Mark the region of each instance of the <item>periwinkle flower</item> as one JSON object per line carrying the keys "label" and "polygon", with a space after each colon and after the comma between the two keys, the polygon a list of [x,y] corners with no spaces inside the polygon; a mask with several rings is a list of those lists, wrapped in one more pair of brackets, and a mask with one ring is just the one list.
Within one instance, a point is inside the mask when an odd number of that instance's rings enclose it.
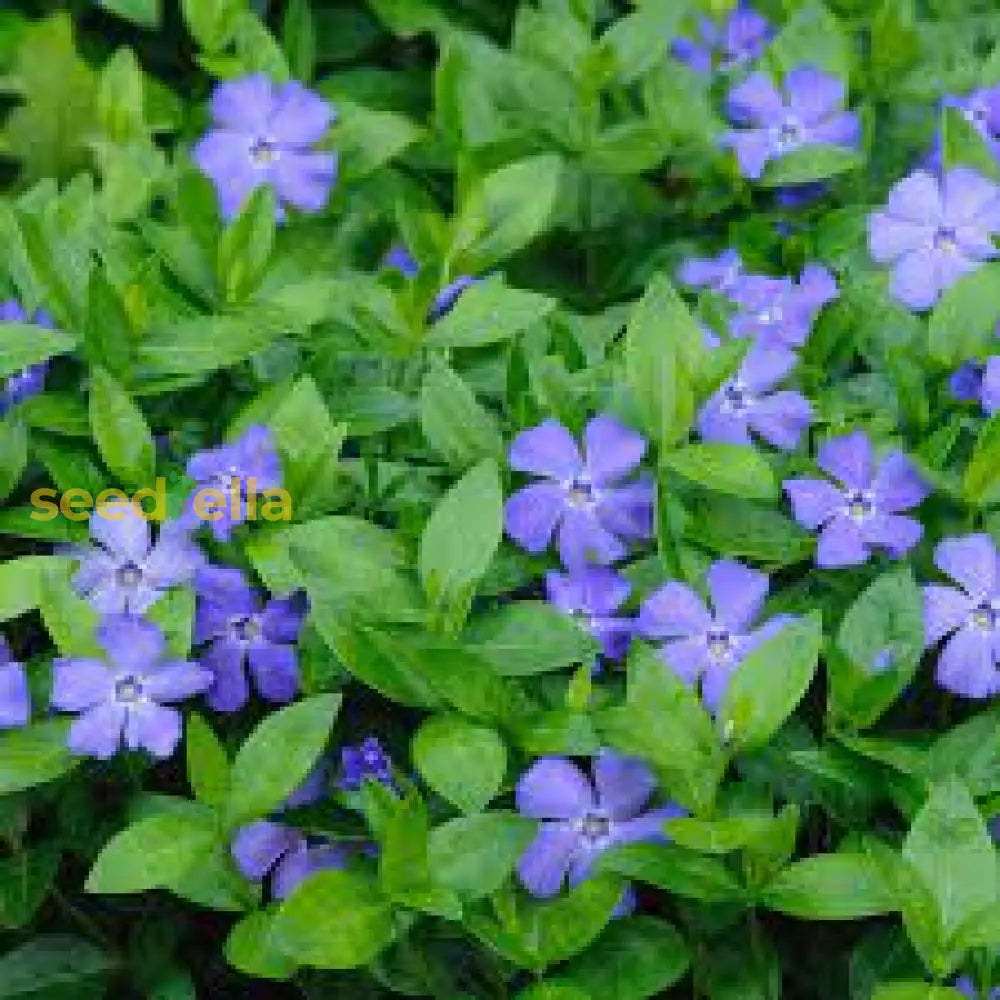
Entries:
{"label": "periwinkle flower", "polygon": [[559,552],[565,566],[572,570],[591,561],[608,565],[623,557],[627,550],[623,540],[647,538],[652,532],[653,486],[645,477],[621,483],[639,465],[646,450],[645,439],[610,416],[602,415],[590,419],[584,431],[584,457],[567,428],[552,418],[518,435],[509,449],[510,468],[545,478],[518,491],[505,504],[505,531],[528,552],[539,553],[545,550],[556,533]]}
{"label": "periwinkle flower", "polygon": [[780,347],[768,348],[756,346],[747,353],[735,375],[724,383],[705,403],[698,417],[698,433],[703,440],[741,445],[752,444],[751,431],[779,449],[790,450],[795,448],[812,419],[812,408],[808,400],[798,391],[790,390],[771,391],[791,372],[798,360],[794,352]]}
{"label": "periwinkle flower", "polygon": [[970,402],[979,401],[983,390],[983,379],[985,371],[985,365],[974,361],[962,362],[948,380],[949,391],[953,398],[961,402]]}
{"label": "periwinkle flower", "polygon": [[893,558],[900,558],[920,540],[923,530],[919,521],[900,514],[920,504],[929,493],[929,488],[905,456],[897,450],[888,455],[876,470],[870,441],[862,431],[828,440],[819,450],[817,460],[820,468],[837,481],[838,485],[822,479],[800,478],[786,480],[783,485],[799,524],[811,530],[820,529],[815,558],[818,566],[830,568],[858,565],[867,561],[875,548],[885,549]]}
{"label": "periwinkle flower", "polygon": [[774,277],[763,275],[744,275],[734,282],[729,293],[731,299],[738,307],[729,322],[731,334],[739,338],[755,338],[761,347],[800,347],[805,343],[817,317],[825,305],[837,298],[838,292],[836,281],[830,271],[821,265],[808,264],[803,269],[797,282],[789,277]]}
{"label": "periwinkle flower", "polygon": [[729,131],[723,138],[723,144],[734,148],[741,173],[750,180],[760,179],[768,163],[811,145],[835,145],[852,148],[858,146],[860,131],[857,115],[843,110],[847,88],[842,80],[811,66],[798,66],[785,76],[781,91],[767,74],[759,71],[753,73],[731,90],[728,100],[728,111],[734,125],[742,127]]}
{"label": "periwinkle flower", "polygon": [[286,703],[294,698],[299,689],[299,675],[295,645],[305,617],[305,601],[297,598],[276,598],[265,602],[261,594],[251,588],[239,569],[206,565],[196,574],[195,584],[198,597],[194,635],[195,645],[208,643],[200,658],[201,665],[211,672],[214,680],[206,695],[207,704],[219,712],[233,712],[242,708],[249,699],[249,673],[260,696],[269,702]]}
{"label": "periwinkle flower", "polygon": [[152,543],[149,522],[131,501],[101,504],[90,517],[90,534],[94,545],[74,550],[73,554],[80,559],[80,565],[72,579],[74,590],[102,614],[143,614],[169,589],[190,581],[204,558],[179,522],[163,522],[156,543]]}
{"label": "periwinkle flower", "polygon": [[[38,394],[44,387],[44,381],[49,362],[41,362],[28,366],[8,376],[0,385],[0,418],[14,406]],[[32,323],[49,328],[53,327],[52,319],[45,311],[40,309],[30,318],[17,300],[0,301],[0,323]],[[0,328],[0,341],[4,335]]]}
{"label": "periwinkle flower", "polygon": [[593,759],[592,782],[573,761],[559,757],[538,758],[519,780],[515,794],[517,809],[522,816],[542,821],[535,837],[519,860],[517,870],[521,882],[530,894],[538,898],[550,898],[558,894],[566,881],[572,888],[587,878],[597,857],[612,847],[636,842],[668,840],[663,827],[666,821],[684,815],[684,810],[673,804],[643,812],[656,789],[655,777],[644,762],[604,749]]}
{"label": "periwinkle flower", "polygon": [[952,987],[970,1000],[1000,1000],[1000,986],[991,988],[988,993],[982,994],[977,990],[973,981],[969,976],[961,976],[952,983]]}
{"label": "periwinkle flower", "polygon": [[712,610],[690,586],[672,580],[651,594],[642,604],[635,630],[645,638],[661,642],[659,653],[666,665],[691,688],[699,687],[703,703],[713,714],[717,711],[731,677],[747,654],[765,640],[773,637],[790,619],[786,616],[778,616],[761,625],[756,625],[769,588],[768,576],[734,560],[724,559],[716,562],[709,568],[706,579]]}
{"label": "periwinkle flower", "polygon": [[925,644],[929,647],[945,640],[936,668],[936,679],[940,686],[957,694],[972,698],[985,698],[1000,692],[1000,569],[996,547],[988,534],[973,534],[943,539],[935,548],[934,561],[939,570],[957,583],[959,587],[931,584],[924,586]]}
{"label": "periwinkle flower", "polygon": [[263,426],[252,426],[236,442],[197,453],[190,458],[187,464],[187,473],[197,484],[183,516],[185,524],[193,525],[197,522],[192,503],[200,490],[215,489],[223,494],[223,502],[214,510],[219,516],[209,522],[214,536],[219,540],[228,540],[234,526],[243,523],[247,517],[249,492],[261,493],[269,489],[280,488],[282,481],[281,467],[270,430]]}
{"label": "periwinkle flower", "polygon": [[165,644],[161,630],[146,620],[124,615],[104,617],[97,630],[97,638],[107,654],[107,659],[73,657],[54,660],[51,705],[59,711],[79,713],[69,731],[68,746],[74,753],[104,759],[114,756],[123,744],[130,750],[146,749],[156,758],[170,757],[181,739],[182,719],[179,710],[167,706],[205,692],[212,680],[210,672],[185,660],[164,658]]}
{"label": "periwinkle flower", "polygon": [[675,58],[701,73],[709,73],[716,68],[727,70],[740,66],[760,56],[772,34],[772,30],[766,18],[742,1],[725,19],[721,25],[707,17],[699,18],[697,25],[697,38],[693,39],[683,36],[676,38],[670,47]]}
{"label": "periwinkle flower", "polygon": [[341,771],[336,785],[343,791],[359,791],[365,780],[375,781],[391,789],[395,788],[391,761],[376,736],[367,736],[358,746],[344,746],[341,751]]}
{"label": "periwinkle flower", "polygon": [[19,727],[26,725],[31,717],[31,702],[27,676],[22,664],[13,660],[9,646],[5,638],[0,635],[0,729]]}
{"label": "periwinkle flower", "polygon": [[263,73],[255,73],[239,79],[222,82],[216,88],[209,103],[213,126],[193,148],[193,160],[216,186],[223,218],[233,218],[256,187],[273,185],[279,202],[279,218],[283,218],[286,203],[305,212],[317,212],[325,206],[337,172],[337,157],[331,152],[314,150],[314,146],[324,138],[336,114],[330,104],[295,80],[276,85]]}
{"label": "periwinkle flower", "polygon": [[870,214],[868,221],[869,249],[876,262],[892,265],[890,291],[894,298],[914,310],[925,310],[934,305],[943,291],[962,277],[975,271],[986,261],[997,256],[992,236],[1000,231],[1000,187],[968,167],[956,167],[947,171],[941,180],[925,170],[917,170],[893,185],[885,208]]}
{"label": "periwinkle flower", "polygon": [[720,294],[727,294],[743,273],[740,255],[735,249],[730,248],[723,251],[715,258],[703,258],[695,257],[685,260],[678,272],[678,281],[691,288],[706,288]]}
{"label": "periwinkle flower", "polygon": [[632,635],[632,621],[614,614],[629,596],[631,585],[624,577],[609,568],[600,566],[584,566],[568,574],[551,571],[546,574],[546,590],[549,601],[566,614],[578,619],[600,644],[603,657],[614,660],[621,659],[627,650]]}
{"label": "periwinkle flower", "polygon": [[[477,283],[480,280],[470,275],[460,275],[442,287],[436,294],[428,310],[428,321],[432,322],[449,312],[467,288]],[[405,246],[396,243],[387,252],[383,260],[384,266],[397,270],[407,279],[414,279],[419,275],[420,265]]]}

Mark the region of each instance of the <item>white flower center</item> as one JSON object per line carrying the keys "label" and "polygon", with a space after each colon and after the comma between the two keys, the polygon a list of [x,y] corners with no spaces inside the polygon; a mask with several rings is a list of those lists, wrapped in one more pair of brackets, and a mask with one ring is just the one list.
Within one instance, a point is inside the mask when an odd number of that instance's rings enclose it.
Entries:
{"label": "white flower center", "polygon": [[575,821],[574,828],[579,837],[592,847],[596,846],[607,840],[610,835],[612,825],[610,817],[600,812],[594,811],[587,814]]}
{"label": "white flower center", "polygon": [[135,675],[124,675],[116,680],[114,694],[115,700],[121,704],[130,705],[140,702],[144,697],[141,679]]}
{"label": "white flower center", "polygon": [[783,318],[783,311],[780,305],[772,305],[758,312],[757,317],[758,322],[762,324],[771,325],[780,323]]}
{"label": "white flower center", "polygon": [[875,512],[875,503],[874,496],[870,491],[854,490],[849,490],[844,493],[845,504],[844,511],[848,517],[859,524],[871,518]]}
{"label": "white flower center", "polygon": [[706,635],[707,646],[709,657],[717,663],[725,661],[730,656],[733,646],[733,640],[729,630],[718,626],[710,629]]}
{"label": "white flower center", "polygon": [[940,226],[933,236],[933,247],[937,250],[948,253],[955,253],[958,247],[956,230],[952,227],[948,226]]}
{"label": "white flower center", "polygon": [[249,156],[252,162],[255,166],[262,167],[268,166],[276,160],[279,156],[279,151],[276,143],[271,139],[264,137],[258,137],[252,144],[249,149]]}
{"label": "white flower center", "polygon": [[235,639],[240,642],[250,642],[260,634],[260,626],[256,616],[252,615],[235,615],[230,618],[228,624],[232,634]]}
{"label": "white flower center", "polygon": [[566,495],[566,502],[569,507],[580,510],[592,508],[597,500],[597,492],[591,483],[585,478],[578,478],[564,484]]}
{"label": "white flower center", "polygon": [[804,138],[804,126],[797,118],[789,116],[777,130],[775,141],[779,150],[786,151],[798,146]]}
{"label": "white flower center", "polygon": [[1000,621],[1000,614],[990,603],[984,602],[978,606],[971,612],[970,619],[972,625],[979,630],[985,633],[989,633],[995,631]]}
{"label": "white flower center", "polygon": [[128,561],[118,568],[117,573],[118,582],[122,587],[129,588],[134,588],[138,586],[142,579],[142,571],[135,562]]}
{"label": "white flower center", "polygon": [[722,406],[725,411],[732,413],[741,413],[746,411],[751,405],[753,401],[753,396],[743,384],[737,380],[732,380],[724,385],[722,389]]}

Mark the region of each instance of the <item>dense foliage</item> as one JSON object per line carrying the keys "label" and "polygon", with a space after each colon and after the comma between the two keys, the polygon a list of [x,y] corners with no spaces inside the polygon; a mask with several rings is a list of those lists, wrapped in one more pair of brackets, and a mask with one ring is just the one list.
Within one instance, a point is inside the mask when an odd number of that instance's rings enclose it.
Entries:
{"label": "dense foliage", "polygon": [[1000,882],[993,824],[1000,804],[1000,346],[1000,8],[982,0],[522,0],[24,0],[0,9],[0,706],[0,1000],[433,997],[442,1000],[939,1000],[1000,997]]}

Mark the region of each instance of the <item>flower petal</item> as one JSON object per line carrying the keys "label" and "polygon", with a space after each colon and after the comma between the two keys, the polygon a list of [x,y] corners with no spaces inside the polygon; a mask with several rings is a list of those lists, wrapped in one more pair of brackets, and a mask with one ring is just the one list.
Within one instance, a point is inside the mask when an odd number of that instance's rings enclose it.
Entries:
{"label": "flower petal", "polygon": [[697,427],[699,436],[703,441],[748,446],[753,444],[749,433],[749,416],[746,410],[736,411],[726,408],[722,405],[723,397],[721,393],[715,393],[704,405],[698,415]]}
{"label": "flower petal", "polygon": [[88,709],[72,723],[67,739],[67,746],[75,754],[95,757],[99,759],[108,759],[114,756],[120,747],[122,732],[125,723],[126,711],[124,706],[112,701],[106,701]]}
{"label": "flower petal", "polygon": [[607,811],[614,820],[624,820],[636,816],[657,788],[656,778],[649,766],[640,759],[624,755],[608,749],[602,749],[593,760],[593,771],[599,807]]}
{"label": "flower petal", "polygon": [[637,622],[637,630],[643,637],[653,639],[686,637],[693,634],[702,635],[711,625],[712,619],[702,599],[688,586],[671,580],[646,598],[641,607]]}
{"label": "flower petal", "polygon": [[1000,196],[1000,187],[974,170],[963,166],[958,166],[946,171],[942,184],[942,194],[943,208],[942,221],[953,228],[966,223],[974,223]]}
{"label": "flower petal", "polygon": [[876,513],[875,515],[862,524],[862,536],[867,545],[884,547],[895,558],[900,558],[918,543],[923,533],[923,528],[920,522],[912,518],[898,515]]}
{"label": "flower petal", "polygon": [[582,470],[582,462],[576,442],[565,427],[557,421],[550,418],[537,426],[521,432],[511,444],[508,455],[509,466],[514,470],[563,481],[576,479]]}
{"label": "flower petal", "polygon": [[944,538],[934,550],[934,564],[946,575],[960,584],[971,599],[977,603],[993,598],[998,592],[998,557],[995,545],[991,537],[984,533]]}
{"label": "flower petal", "polygon": [[517,870],[520,881],[528,892],[537,898],[550,898],[558,894],[566,878],[571,858],[578,839],[572,827],[565,823],[543,823],[534,839],[528,846],[518,861]]}
{"label": "flower petal", "polygon": [[222,712],[236,712],[245,705],[249,697],[249,687],[244,665],[244,652],[238,644],[228,639],[223,638],[215,641],[203,652],[200,663],[213,674],[213,681],[206,695],[206,701],[214,710]]}
{"label": "flower petal", "polygon": [[785,77],[784,83],[790,109],[807,125],[814,125],[823,121],[844,105],[846,97],[846,86],[843,80],[820,70],[813,66],[804,65],[793,68]]}
{"label": "flower petal", "polygon": [[795,520],[802,526],[812,530],[827,522],[844,507],[844,497],[842,492],[825,480],[802,478],[784,480],[783,489],[791,503]]}
{"label": "flower petal", "polygon": [[558,529],[558,548],[563,565],[570,569],[578,568],[592,562],[604,565],[612,564],[625,556],[627,551],[624,545],[612,534],[603,527],[595,511],[567,507]]}
{"label": "flower petal", "polygon": [[105,504],[93,511],[90,521],[90,534],[102,547],[122,561],[130,561],[138,565],[144,560],[150,548],[149,522],[139,515],[131,503]]}
{"label": "flower petal", "polygon": [[156,758],[164,759],[172,755],[181,739],[182,733],[182,721],[180,713],[175,709],[158,705],[152,702],[143,702],[128,708],[125,725],[125,742],[130,750],[145,749]]}
{"label": "flower petal", "polygon": [[153,700],[160,702],[172,702],[184,700],[207,690],[212,684],[214,676],[211,671],[194,663],[179,661],[165,661],[159,664],[155,670],[143,676],[143,688]]}
{"label": "flower petal", "polygon": [[926,245],[933,236],[933,230],[928,227],[926,223],[901,218],[884,211],[877,211],[868,216],[868,239],[869,251],[874,260],[880,263],[890,263],[904,254],[913,252]]}
{"label": "flower petal", "polygon": [[628,539],[643,539],[651,537],[653,532],[653,512],[655,496],[655,486],[650,478],[643,476],[633,481],[602,492],[595,508],[597,519],[601,527],[615,535]]}
{"label": "flower petal", "polygon": [[544,757],[537,760],[519,779],[515,792],[515,798],[518,811],[527,818],[553,820],[569,820],[579,818],[595,807],[594,791],[590,782],[577,765],[565,758],[555,757]]}
{"label": "flower petal", "polygon": [[917,170],[897,182],[890,191],[886,208],[891,215],[936,229],[942,218],[943,211],[939,183],[934,175],[924,170]]}
{"label": "flower petal", "polygon": [[690,688],[694,688],[698,680],[710,666],[711,661],[708,654],[707,645],[703,635],[664,642],[657,650],[661,659],[670,670]]}
{"label": "flower petal", "polygon": [[995,668],[992,636],[971,627],[959,629],[946,643],[939,658],[936,670],[936,680],[940,686],[954,693],[971,698],[986,698],[1000,691],[1000,675]]}
{"label": "flower petal", "polygon": [[920,504],[929,494],[929,487],[906,456],[901,452],[893,452],[884,459],[873,481],[872,487],[878,510],[894,513],[907,510]]}
{"label": "flower petal", "polygon": [[817,459],[820,468],[852,490],[865,490],[871,487],[873,474],[872,463],[872,448],[867,435],[861,431],[855,432],[828,440],[819,449]]}
{"label": "flower petal", "polygon": [[22,664],[15,662],[0,663],[0,728],[25,726],[30,719],[31,711],[30,693],[26,673]]}
{"label": "flower petal", "polygon": [[896,263],[890,279],[890,291],[893,297],[913,310],[920,311],[930,308],[938,299],[941,289],[937,265],[938,252],[926,246],[913,252],[903,254]]}
{"label": "flower petal", "polygon": [[290,851],[304,841],[301,835],[293,829],[283,824],[265,820],[260,820],[241,827],[234,836],[230,850],[237,867],[246,878],[256,881],[262,879],[276,864],[281,856]]}
{"label": "flower petal", "polygon": [[307,213],[320,212],[326,205],[337,175],[337,157],[332,153],[308,152],[285,152],[272,164],[270,175],[279,199]]}
{"label": "flower petal", "polygon": [[727,99],[727,109],[731,117],[737,122],[768,126],[779,124],[786,114],[785,104],[772,79],[764,73],[759,71],[751,74],[731,90]]}
{"label": "flower petal", "polygon": [[114,666],[142,673],[153,666],[162,654],[166,643],[159,628],[147,620],[127,615],[109,615],[103,619],[96,631],[98,641],[107,652],[110,660]]}
{"label": "flower petal", "polygon": [[265,641],[258,641],[251,645],[248,656],[249,669],[254,679],[256,688],[261,697],[268,701],[283,704],[293,700],[299,689],[299,673],[294,645],[277,644]]}
{"label": "flower petal", "polygon": [[96,659],[78,658],[59,658],[53,661],[53,674],[50,704],[60,711],[77,712],[91,708],[114,697],[114,674],[104,662]]}
{"label": "flower petal", "polygon": [[931,646],[966,622],[977,603],[957,588],[932,584],[923,586],[925,646]]}
{"label": "flower petal", "polygon": [[545,550],[549,544],[557,524],[566,509],[564,488],[552,482],[541,482],[526,486],[508,498],[504,508],[504,521],[507,534],[528,552],[539,553]]}
{"label": "flower petal", "polygon": [[775,393],[759,400],[750,417],[750,425],[759,436],[778,449],[789,451],[795,449],[812,420],[813,412],[812,407],[808,400],[798,392],[789,390]]}
{"label": "flower petal", "polygon": [[263,73],[254,73],[239,78],[220,83],[213,92],[210,102],[210,110],[215,123],[254,135],[264,135],[274,100],[274,92],[270,78]]}
{"label": "flower petal", "polygon": [[733,560],[723,559],[714,563],[708,571],[707,580],[717,621],[722,623],[730,632],[745,632],[759,615],[769,588],[769,580],[767,575]]}
{"label": "flower petal", "polygon": [[688,813],[681,807],[673,803],[658,808],[634,819],[614,824],[612,836],[612,845],[617,846],[641,842],[668,842],[670,838],[664,826],[669,820],[685,817]]}
{"label": "flower petal", "polygon": [[846,516],[838,514],[822,530],[818,538],[815,560],[818,566],[825,568],[837,568],[862,564],[870,558],[870,551],[856,522]]}
{"label": "flower petal", "polygon": [[335,116],[334,107],[317,94],[293,80],[280,85],[275,96],[273,109],[268,124],[267,137],[278,144],[303,147],[310,146],[323,138]]}
{"label": "flower petal", "polygon": [[647,447],[645,439],[639,434],[608,415],[601,415],[589,420],[584,432],[585,466],[591,482],[599,486],[611,484],[625,476],[640,463]]}

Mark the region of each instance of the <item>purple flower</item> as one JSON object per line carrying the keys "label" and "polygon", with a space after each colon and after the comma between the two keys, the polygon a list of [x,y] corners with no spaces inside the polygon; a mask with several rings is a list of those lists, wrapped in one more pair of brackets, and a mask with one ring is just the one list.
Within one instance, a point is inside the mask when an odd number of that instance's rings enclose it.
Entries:
{"label": "purple flower", "polygon": [[595,860],[609,848],[634,842],[668,840],[662,826],[668,820],[685,814],[679,806],[672,804],[643,813],[643,809],[657,787],[652,771],[642,761],[603,749],[593,760],[593,783],[570,759],[551,757],[538,759],[520,779],[516,789],[516,805],[521,815],[544,822],[518,862],[518,876],[529,893],[538,898],[549,898],[559,893],[566,880],[572,888],[588,877]]}
{"label": "purple flower", "polygon": [[714,258],[689,258],[682,265],[678,274],[679,281],[686,286],[694,288],[707,288],[719,294],[728,294],[729,290],[742,275],[742,263],[738,252],[734,249],[726,249]]}
{"label": "purple flower", "polygon": [[0,729],[25,726],[30,719],[31,711],[30,693],[26,673],[22,664],[13,660],[10,649],[4,637],[0,635]]}
{"label": "purple flower", "polygon": [[622,539],[648,538],[652,531],[653,485],[644,477],[619,486],[620,481],[638,466],[646,450],[646,440],[611,417],[604,414],[590,419],[584,432],[585,457],[581,457],[576,443],[566,428],[553,418],[518,435],[509,449],[510,468],[545,478],[521,489],[505,502],[505,525],[508,534],[527,551],[538,554],[546,549],[555,533],[558,537],[558,548],[565,567],[576,569],[590,561],[610,565],[627,554]]}
{"label": "purple flower", "polygon": [[885,209],[872,213],[868,218],[869,249],[876,262],[893,264],[889,290],[893,297],[914,310],[924,310],[934,305],[943,290],[997,255],[992,236],[1000,230],[1000,187],[967,167],[956,167],[946,172],[942,181],[922,169],[915,171],[895,184],[890,192]]}
{"label": "purple flower", "polygon": [[730,291],[730,297],[739,309],[730,319],[730,330],[736,338],[756,338],[761,346],[800,347],[805,343],[816,318],[825,305],[837,298],[838,292],[836,282],[832,274],[822,265],[808,264],[803,270],[797,283],[789,277],[776,278],[764,275],[744,275],[736,281]]}
{"label": "purple flower", "polygon": [[765,18],[747,5],[741,2],[719,27],[711,18],[699,18],[698,23],[698,39],[694,40],[681,36],[675,39],[671,46],[671,51],[674,57],[698,72],[709,73],[717,66],[721,69],[735,68],[759,57],[762,53],[772,33],[769,23]]}
{"label": "purple flower", "polygon": [[1000,654],[1000,580],[997,551],[991,538],[984,533],[943,539],[934,550],[934,564],[960,587],[931,584],[924,586],[925,645],[929,648],[947,637],[937,664],[936,679],[943,688],[966,697],[983,698],[1000,692],[1000,672],[996,669]]}
{"label": "purple flower", "polygon": [[770,391],[792,370],[798,359],[794,352],[781,347],[763,348],[755,345],[744,358],[735,376],[729,380],[705,403],[698,417],[698,430],[702,440],[747,445],[752,444],[751,431],[779,449],[790,450],[795,448],[812,418],[812,409],[809,402],[801,393],[791,390]]}
{"label": "purple flower", "polygon": [[200,658],[200,664],[212,673],[214,680],[206,696],[207,703],[216,711],[229,712],[240,710],[249,698],[248,670],[261,697],[271,702],[284,703],[291,701],[299,690],[299,676],[295,646],[306,612],[305,602],[295,598],[270,600],[265,604],[260,594],[251,589],[242,573],[234,568],[207,566],[199,571],[195,579],[198,597],[194,636],[195,644],[209,643]]}
{"label": "purple flower", "polygon": [[985,365],[974,361],[968,361],[961,364],[949,378],[949,391],[956,400],[963,402],[979,401],[983,390],[983,378],[985,371]]}
{"label": "purple flower", "polygon": [[182,724],[180,711],[165,706],[203,692],[211,682],[211,674],[195,664],[181,660],[163,658],[165,643],[160,630],[147,620],[121,615],[104,617],[96,635],[109,656],[107,661],[88,658],[57,658],[53,664],[52,706],[60,711],[80,713],[70,728],[67,745],[75,753],[108,760],[123,744],[130,750],[144,748],[157,758],[170,757],[180,740]]}
{"label": "purple flower", "polygon": [[366,779],[378,782],[391,789],[395,788],[391,761],[384,751],[377,737],[368,736],[358,746],[344,746],[341,751],[341,773],[337,783],[338,787],[345,791],[359,791]]}
{"label": "purple flower", "polygon": [[1000,411],[1000,357],[995,356],[988,359],[982,370],[982,377],[979,394],[979,398],[983,409],[986,414],[991,416]]}
{"label": "purple flower", "polygon": [[323,870],[343,869],[347,860],[342,849],[330,843],[310,844],[305,835],[293,827],[271,820],[259,820],[237,830],[231,846],[231,852],[237,867],[244,876],[254,881],[260,881],[271,874],[270,888],[272,897],[279,900],[285,899],[306,877]]}
{"label": "purple flower", "polygon": [[214,182],[224,219],[235,217],[248,196],[261,185],[272,184],[279,200],[279,218],[283,218],[285,203],[306,212],[317,212],[325,206],[338,169],[336,155],[312,149],[325,135],[336,114],[330,104],[295,80],[276,86],[265,74],[258,73],[218,84],[209,103],[213,126],[194,147],[192,157],[199,168]]}
{"label": "purple flower", "polygon": [[581,619],[592,636],[600,642],[603,656],[617,661],[626,653],[631,638],[632,622],[626,618],[613,615],[629,595],[631,587],[626,579],[607,567],[595,566],[584,566],[567,575],[552,571],[546,574],[546,588],[548,600],[566,614]]}
{"label": "purple flower", "polygon": [[[0,388],[0,418],[11,408],[42,391],[49,362],[41,362],[26,367],[8,376]],[[33,323],[37,325],[50,328],[54,325],[50,316],[44,310],[38,310],[30,320],[20,303],[15,300],[0,301],[0,323]]]}
{"label": "purple flower", "polygon": [[706,577],[712,611],[693,589],[677,581],[670,581],[652,594],[643,603],[637,621],[637,632],[648,639],[665,640],[659,648],[661,656],[669,668],[689,686],[694,687],[700,682],[701,699],[711,712],[717,712],[730,678],[746,655],[762,642],[774,636],[789,619],[786,615],[776,617],[756,628],[752,627],[759,616],[769,588],[768,576],[732,560],[719,560],[711,566]]}
{"label": "purple flower", "polygon": [[[461,275],[439,289],[428,311],[428,320],[432,322],[449,312],[465,290],[480,280],[470,275]],[[405,246],[396,243],[387,252],[383,260],[383,266],[397,270],[408,279],[414,279],[419,275],[420,265]]]}
{"label": "purple flower", "polygon": [[988,994],[983,995],[979,993],[970,977],[966,976],[961,976],[952,983],[953,988],[970,1000],[978,1000],[982,995],[984,1000],[1000,1000],[1000,986],[991,988]]}
{"label": "purple flower", "polygon": [[817,460],[820,467],[842,485],[836,486],[825,480],[805,478],[787,479],[783,485],[798,523],[811,530],[821,528],[816,551],[816,565],[829,568],[856,565],[868,561],[872,548],[885,548],[894,559],[901,557],[918,542],[922,534],[922,525],[913,518],[900,516],[900,512],[919,505],[929,493],[927,485],[901,452],[891,452],[875,471],[871,443],[862,431],[828,440],[819,450]]}
{"label": "purple flower", "polygon": [[213,534],[217,540],[228,540],[233,526],[245,522],[247,515],[247,496],[252,491],[257,493],[280,487],[282,480],[280,464],[270,430],[263,426],[252,426],[236,442],[200,452],[189,458],[186,473],[198,484],[182,517],[187,525],[196,523],[196,516],[192,508],[192,503],[199,490],[214,489],[222,492],[224,500],[216,510],[222,515],[210,521]]}
{"label": "purple flower", "polygon": [[762,72],[754,72],[731,90],[728,100],[728,112],[734,124],[746,127],[728,132],[723,138],[723,144],[735,149],[740,169],[745,177],[755,180],[761,177],[767,163],[808,146],[818,144],[856,147],[859,141],[859,123],[855,114],[842,111],[847,91],[843,81],[811,66],[800,66],[786,74],[781,93],[770,77]]}
{"label": "purple flower", "polygon": [[806,206],[825,196],[829,189],[828,183],[824,181],[815,181],[779,187],[775,192],[775,199],[777,204],[785,208],[794,209]]}
{"label": "purple flower", "polygon": [[203,557],[179,522],[167,522],[162,525],[155,546],[151,542],[149,523],[129,500],[100,505],[90,517],[90,532],[94,546],[81,548],[72,553],[82,561],[72,580],[75,591],[103,614],[142,614],[169,589],[189,581],[203,561]]}
{"label": "purple flower", "polygon": [[[1000,84],[992,87],[978,89],[963,97],[947,96],[942,103],[946,107],[953,107],[959,110],[968,123],[972,125],[994,157],[1000,161]],[[938,137],[938,155],[940,158],[940,137]]]}

